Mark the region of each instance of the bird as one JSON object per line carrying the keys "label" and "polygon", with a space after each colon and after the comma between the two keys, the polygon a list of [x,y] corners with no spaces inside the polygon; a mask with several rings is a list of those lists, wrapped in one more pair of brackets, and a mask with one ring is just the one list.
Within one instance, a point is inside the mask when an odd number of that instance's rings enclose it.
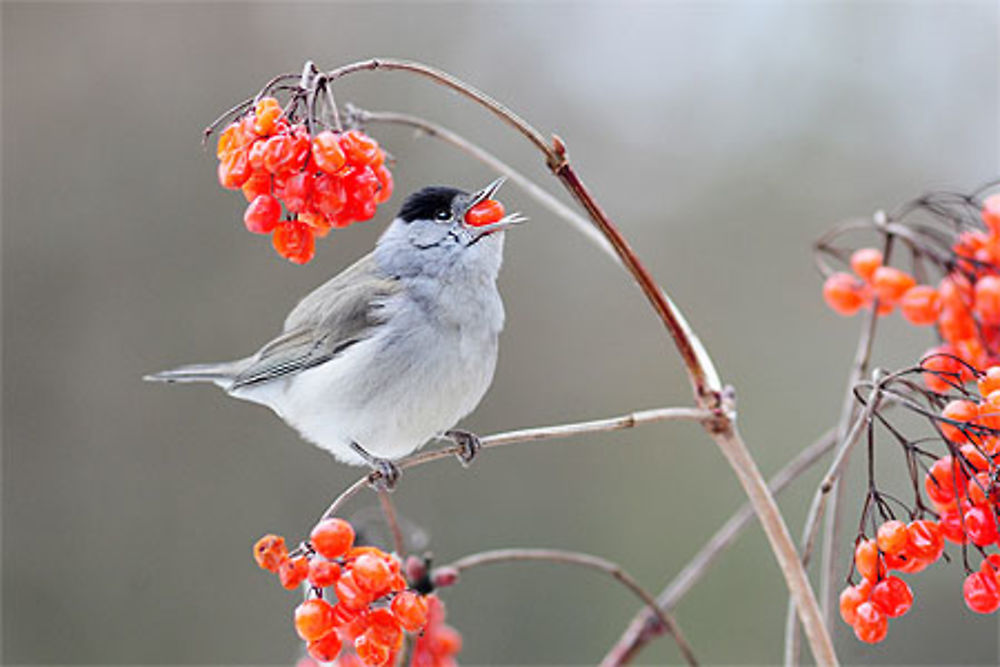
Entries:
{"label": "bird", "polygon": [[465,218],[470,208],[493,197],[505,180],[500,178],[471,193],[452,186],[426,186],[407,197],[371,252],[301,299],[286,317],[282,332],[249,356],[234,361],[186,365],[145,376],[148,381],[175,383],[205,382],[215,384],[233,397],[268,407],[306,440],[325,450],[344,464],[370,467],[383,485],[391,490],[400,476],[396,462],[436,438],[447,438],[459,445],[459,458],[468,466],[482,446],[476,434],[453,427],[478,406],[493,380],[505,311],[496,281],[502,264],[505,230],[527,219],[517,212],[488,224],[473,227]]}

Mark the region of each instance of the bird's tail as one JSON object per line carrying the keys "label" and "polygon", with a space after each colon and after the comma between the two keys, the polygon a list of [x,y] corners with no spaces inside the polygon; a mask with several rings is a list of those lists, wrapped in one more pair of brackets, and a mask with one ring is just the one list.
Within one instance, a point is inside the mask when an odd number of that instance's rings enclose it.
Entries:
{"label": "bird's tail", "polygon": [[179,382],[183,383],[192,382],[211,382],[224,388],[228,386],[243,365],[244,360],[230,362],[218,363],[192,364],[147,375],[143,379],[147,381],[172,383]]}

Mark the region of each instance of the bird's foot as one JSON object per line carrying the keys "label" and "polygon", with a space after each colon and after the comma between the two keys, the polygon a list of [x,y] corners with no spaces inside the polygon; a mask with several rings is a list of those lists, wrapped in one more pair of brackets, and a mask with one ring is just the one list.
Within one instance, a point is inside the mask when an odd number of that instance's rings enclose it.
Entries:
{"label": "bird's foot", "polygon": [[351,442],[351,448],[373,469],[369,477],[369,483],[377,490],[382,490],[390,492],[395,488],[401,475],[400,467],[391,460],[374,456],[368,452],[357,443]]}
{"label": "bird's foot", "polygon": [[445,432],[443,435],[452,441],[462,449],[457,454],[457,456],[464,467],[468,467],[478,455],[482,448],[482,444],[480,439],[476,434],[463,430],[454,429]]}

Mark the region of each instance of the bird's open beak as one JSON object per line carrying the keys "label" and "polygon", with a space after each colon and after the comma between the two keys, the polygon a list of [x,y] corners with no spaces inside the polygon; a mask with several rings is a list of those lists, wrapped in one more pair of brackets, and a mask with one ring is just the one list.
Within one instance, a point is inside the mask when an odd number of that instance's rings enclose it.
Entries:
{"label": "bird's open beak", "polygon": [[[526,222],[528,218],[516,212],[508,215],[493,223],[473,228],[476,234],[475,241],[492,233],[506,229],[512,226]],[[495,194],[506,181],[506,177],[502,176],[493,181],[489,184],[472,195],[466,211],[470,209],[482,201],[493,198]]]}

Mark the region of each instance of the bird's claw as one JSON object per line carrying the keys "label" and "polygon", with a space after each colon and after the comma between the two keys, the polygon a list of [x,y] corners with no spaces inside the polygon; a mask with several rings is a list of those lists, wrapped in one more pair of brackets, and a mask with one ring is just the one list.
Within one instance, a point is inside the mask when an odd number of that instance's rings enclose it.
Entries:
{"label": "bird's claw", "polygon": [[452,441],[462,449],[456,454],[463,466],[468,467],[478,455],[482,448],[482,444],[480,439],[476,434],[466,431],[457,429],[446,431],[443,435]]}
{"label": "bird's claw", "polygon": [[351,447],[372,469],[368,479],[370,485],[377,490],[391,492],[396,487],[401,475],[401,471],[398,465],[391,460],[374,456],[367,451],[357,443],[352,442]]}

